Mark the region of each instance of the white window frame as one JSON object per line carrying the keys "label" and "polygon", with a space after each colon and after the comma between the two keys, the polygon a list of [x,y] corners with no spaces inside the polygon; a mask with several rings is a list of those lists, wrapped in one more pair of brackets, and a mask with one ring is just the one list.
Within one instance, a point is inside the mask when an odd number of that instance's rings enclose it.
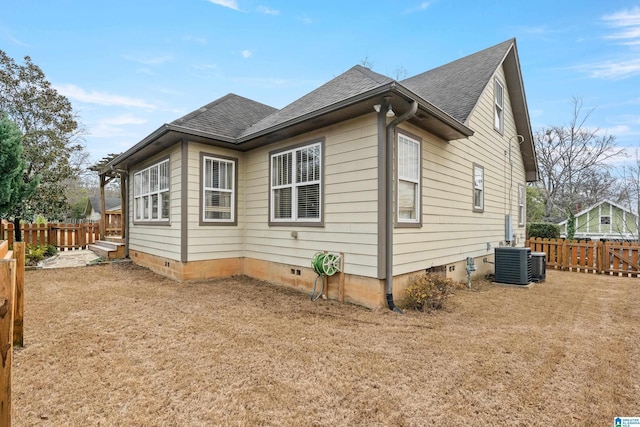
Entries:
{"label": "white window frame", "polygon": [[518,223],[520,226],[524,226],[525,220],[525,209],[526,191],[524,186],[522,185],[518,185]]}
{"label": "white window frame", "polygon": [[[218,224],[222,223],[227,224],[236,222],[236,159],[219,157],[214,155],[202,154],[202,186],[201,209],[201,222],[211,224]],[[208,186],[207,177],[207,170],[212,167],[213,162],[223,165],[227,168],[231,168],[230,180],[227,175],[222,173],[222,168],[219,168],[218,186]],[[230,199],[229,206],[213,206],[207,204],[209,192],[218,192],[228,194]],[[215,212],[224,213],[229,212],[229,218],[206,218],[208,212],[215,213]]]}
{"label": "white window frame", "polygon": [[[289,223],[319,225],[322,225],[323,211],[323,145],[321,141],[308,144],[302,145],[289,149],[271,153],[270,158],[270,223],[280,225]],[[317,186],[318,190],[318,209],[317,217],[300,217],[298,198],[301,188]],[[308,150],[313,150],[317,148],[318,172],[317,176],[306,174],[305,180],[301,180],[302,176],[298,174],[301,168],[302,162],[298,162],[298,154]],[[276,218],[276,191],[290,188],[291,192],[290,217],[282,217]],[[290,155],[291,163],[285,166],[284,162],[278,161],[285,158]],[[288,168],[282,172],[277,169],[281,166]],[[277,182],[279,176],[286,179],[281,182]]]}
{"label": "white window frame", "polygon": [[[473,179],[473,191],[472,200],[473,210],[476,212],[484,212],[484,202],[485,198],[484,185],[484,168],[479,165],[474,163],[472,168],[473,172],[472,181]],[[476,202],[476,192],[479,191],[479,198],[480,202],[478,205]]]}
{"label": "white window frame", "polygon": [[[397,151],[397,161],[396,208],[397,223],[419,224],[421,217],[421,184],[420,180],[421,176],[421,146],[420,141],[398,132]],[[400,197],[401,192],[400,188],[403,183],[409,183],[415,185],[414,196],[414,205],[413,210],[415,218],[406,218],[401,214]],[[414,151],[413,157],[409,150]],[[416,162],[411,164],[412,160]]]}
{"label": "white window frame", "polygon": [[504,127],[504,85],[495,77],[494,84],[494,128],[501,133],[503,133]]}
{"label": "white window frame", "polygon": [[[167,158],[139,171],[134,174],[134,189],[133,194],[134,204],[134,222],[148,222],[153,223],[168,222],[170,219],[170,174],[169,159]],[[154,196],[156,201],[154,210]]]}

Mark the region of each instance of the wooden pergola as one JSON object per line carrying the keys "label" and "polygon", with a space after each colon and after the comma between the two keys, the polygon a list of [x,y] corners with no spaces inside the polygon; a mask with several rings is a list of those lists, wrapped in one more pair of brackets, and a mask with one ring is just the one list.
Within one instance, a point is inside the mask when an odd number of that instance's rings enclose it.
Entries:
{"label": "wooden pergola", "polygon": [[100,206],[101,210],[100,225],[100,239],[104,239],[106,227],[105,218],[106,207],[105,204],[105,187],[115,179],[120,179],[120,194],[121,202],[122,224],[121,238],[125,239],[126,235],[127,213],[127,198],[126,193],[127,179],[127,175],[126,171],[114,169],[107,165],[120,154],[109,154],[96,164],[88,169],[98,172],[100,179]]}

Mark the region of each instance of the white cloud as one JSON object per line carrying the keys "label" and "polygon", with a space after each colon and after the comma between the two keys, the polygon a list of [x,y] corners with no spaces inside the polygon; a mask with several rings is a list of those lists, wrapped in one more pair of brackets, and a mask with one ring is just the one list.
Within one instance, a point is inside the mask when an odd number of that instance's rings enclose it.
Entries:
{"label": "white cloud", "polygon": [[280,14],[280,11],[278,10],[271,9],[265,6],[258,6],[256,10],[260,13],[266,14],[269,15],[273,15],[275,16]]}
{"label": "white cloud", "polygon": [[640,58],[618,61],[606,61],[601,63],[580,65],[581,66],[575,68],[581,71],[587,72],[591,77],[610,80],[618,80],[628,78],[633,76],[640,75]]}
{"label": "white cloud", "polygon": [[106,119],[102,122],[109,124],[118,125],[135,125],[144,124],[148,122],[148,120],[144,118],[135,116],[131,114],[125,114]]}
{"label": "white cloud", "polygon": [[158,107],[141,99],[111,94],[95,91],[87,91],[73,84],[64,84],[62,85],[55,85],[56,90],[63,95],[73,100],[86,103],[108,106],[128,107],[141,108],[149,110],[154,110]]}
{"label": "white cloud", "polygon": [[603,20],[611,22],[612,25],[620,27],[621,26],[636,26],[640,25],[640,7],[637,6],[632,9],[614,13],[603,17]]}
{"label": "white cloud", "polygon": [[246,59],[252,56],[253,54],[254,53],[249,50],[243,50],[241,53],[242,56]]}
{"label": "white cloud", "polygon": [[625,10],[608,15],[606,15],[601,19],[618,30],[612,34],[604,37],[608,39],[620,40],[625,45],[636,45],[640,44],[640,7],[635,7],[630,10]]}
{"label": "white cloud", "polygon": [[193,64],[192,67],[197,70],[200,71],[208,71],[213,70],[218,68],[218,65],[216,64]]}
{"label": "white cloud", "polygon": [[238,11],[239,11],[239,8],[236,0],[207,0],[211,3],[225,7]]}
{"label": "white cloud", "polygon": [[126,132],[123,126],[132,125],[139,125],[147,123],[148,120],[128,114],[117,116],[100,120],[93,126],[89,129],[89,136],[97,138],[107,138],[124,135]]}
{"label": "white cloud", "polygon": [[405,14],[419,12],[426,10],[430,5],[429,2],[423,2],[418,5],[418,6],[408,9],[404,11]]}

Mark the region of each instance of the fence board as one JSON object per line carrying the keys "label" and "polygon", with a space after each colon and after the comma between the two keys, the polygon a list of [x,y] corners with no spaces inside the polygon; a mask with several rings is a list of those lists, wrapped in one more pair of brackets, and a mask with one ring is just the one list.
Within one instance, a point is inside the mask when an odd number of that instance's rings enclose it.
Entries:
{"label": "fence board", "polygon": [[627,276],[636,278],[640,276],[640,245],[634,243],[581,241],[561,239],[547,239],[533,238],[527,240],[527,245],[533,251],[546,253],[547,268],[553,268],[571,271],[589,273],[596,273]]}
{"label": "fence board", "polygon": [[11,426],[11,398],[12,376],[13,332],[13,325],[14,303],[16,264],[16,260],[0,260],[0,357],[1,361],[0,368],[0,426]]}
{"label": "fence board", "polygon": [[[23,235],[23,242],[32,245],[42,245],[51,244],[61,250],[86,249],[88,245],[96,242],[99,238],[99,224],[95,223],[65,224],[51,223],[49,224],[22,224],[21,228]],[[13,223],[0,223],[0,240],[7,240],[9,246],[13,245],[14,235],[14,227]]]}

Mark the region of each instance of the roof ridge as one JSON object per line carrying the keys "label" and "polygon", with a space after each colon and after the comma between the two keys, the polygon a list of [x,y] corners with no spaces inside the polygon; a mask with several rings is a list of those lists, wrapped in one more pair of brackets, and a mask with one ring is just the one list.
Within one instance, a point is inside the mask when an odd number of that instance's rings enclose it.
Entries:
{"label": "roof ridge", "polygon": [[369,68],[365,67],[361,65],[355,65],[352,69],[359,71],[367,77],[381,84],[385,83],[391,78],[385,75],[376,72]]}

